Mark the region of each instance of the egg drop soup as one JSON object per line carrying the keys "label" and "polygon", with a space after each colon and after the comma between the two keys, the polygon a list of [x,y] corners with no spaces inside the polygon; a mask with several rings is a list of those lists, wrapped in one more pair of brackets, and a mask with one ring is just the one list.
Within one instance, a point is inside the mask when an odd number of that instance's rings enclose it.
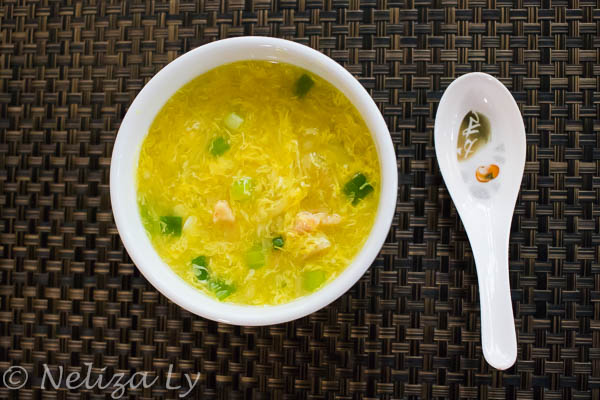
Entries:
{"label": "egg drop soup", "polygon": [[218,67],[198,77],[181,88],[169,99],[156,116],[141,147],[137,171],[137,201],[144,226],[157,253],[186,282],[220,301],[250,305],[272,305],[285,303],[318,290],[334,279],[350,264],[365,242],[372,228],[378,206],[380,189],[380,169],[376,149],[368,129],[357,110],[341,92],[320,77],[292,65],[263,61],[244,61]]}

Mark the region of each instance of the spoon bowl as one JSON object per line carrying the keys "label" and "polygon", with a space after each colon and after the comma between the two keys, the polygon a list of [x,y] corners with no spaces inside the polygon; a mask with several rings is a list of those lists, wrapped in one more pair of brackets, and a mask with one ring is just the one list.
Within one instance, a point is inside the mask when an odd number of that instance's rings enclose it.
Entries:
{"label": "spoon bowl", "polygon": [[471,73],[462,76],[450,84],[440,101],[435,122],[435,149],[441,173],[464,226],[471,245],[477,269],[480,297],[482,347],[484,355],[489,364],[498,369],[506,369],[513,365],[517,357],[516,335],[511,301],[508,268],[508,250],[511,221],[523,174],[526,154],[525,130],[519,109],[511,94],[501,82],[486,73]]}

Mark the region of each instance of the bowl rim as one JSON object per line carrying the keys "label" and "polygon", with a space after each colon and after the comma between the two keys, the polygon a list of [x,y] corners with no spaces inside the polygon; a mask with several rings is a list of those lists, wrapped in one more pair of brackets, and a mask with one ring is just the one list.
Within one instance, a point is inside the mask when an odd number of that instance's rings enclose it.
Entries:
{"label": "bowl rim", "polygon": [[[372,98],[359,82],[344,68],[334,60],[307,46],[287,40],[267,37],[237,37],[212,42],[194,49],[182,55],[161,69],[142,89],[135,98],[122,121],[114,144],[110,172],[110,194],[114,219],[123,244],[132,260],[142,274],[155,288],[172,301],[190,312],[215,321],[236,325],[257,326],[277,324],[301,318],[324,307],[337,299],[351,288],[364,274],[375,259],[383,245],[388,234],[396,208],[397,190],[397,167],[394,146],[384,119]],[[149,127],[158,112],[175,91],[195,77],[214,68],[234,61],[216,62],[214,57],[226,57],[240,60],[277,60],[298,66],[318,75],[334,85],[346,95],[357,109],[367,125],[377,149],[381,178],[380,198],[374,223],[365,242],[350,264],[332,281],[316,292],[280,305],[253,306],[219,302],[186,282],[178,275],[158,256],[144,230],[135,197],[135,173],[140,148],[148,130],[138,128],[141,121]],[[215,64],[186,80],[182,75],[189,74],[189,70],[209,63]],[[149,104],[154,108],[158,108],[156,112],[144,112]],[[179,79],[183,84],[171,83]]]}

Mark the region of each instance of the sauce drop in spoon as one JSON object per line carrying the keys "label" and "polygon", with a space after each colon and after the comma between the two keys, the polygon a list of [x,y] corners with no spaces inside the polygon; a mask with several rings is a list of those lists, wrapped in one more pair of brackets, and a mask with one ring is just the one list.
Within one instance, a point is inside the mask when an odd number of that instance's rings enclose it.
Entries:
{"label": "sauce drop in spoon", "polygon": [[491,76],[483,73],[472,73],[461,76],[449,85],[440,101],[435,122],[435,148],[439,166],[444,180],[462,221],[471,245],[477,269],[480,297],[482,346],[485,358],[490,365],[501,370],[507,369],[514,364],[517,354],[516,335],[510,293],[508,266],[508,250],[511,221],[523,174],[526,154],[526,142],[523,121],[517,105],[512,96],[503,84]]}

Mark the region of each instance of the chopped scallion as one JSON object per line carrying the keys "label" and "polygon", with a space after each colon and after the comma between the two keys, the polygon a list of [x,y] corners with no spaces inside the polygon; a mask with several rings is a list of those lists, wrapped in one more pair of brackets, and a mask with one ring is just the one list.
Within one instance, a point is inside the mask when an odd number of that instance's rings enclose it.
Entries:
{"label": "chopped scallion", "polygon": [[352,200],[352,205],[356,205],[364,198],[369,194],[374,191],[373,186],[367,182],[366,176],[362,173],[356,173],[344,186],[343,190],[346,195]]}
{"label": "chopped scallion", "polygon": [[314,82],[312,78],[307,74],[303,74],[296,82],[294,90],[296,96],[300,98],[304,97],[314,85]]}
{"label": "chopped scallion", "polygon": [[182,218],[178,216],[161,216],[159,219],[160,232],[165,235],[180,236],[182,229]]}
{"label": "chopped scallion", "polygon": [[320,270],[315,270],[313,271],[307,271],[303,273],[303,280],[302,284],[304,289],[311,292],[317,289],[324,283],[326,279],[326,275],[324,271]]}
{"label": "chopped scallion", "polygon": [[238,180],[233,183],[230,191],[231,199],[237,201],[248,200],[252,195],[253,186],[252,179],[248,177],[245,177]]}
{"label": "chopped scallion", "polygon": [[235,130],[237,130],[244,121],[244,119],[240,116],[234,112],[232,112],[226,116],[224,122],[226,126],[230,129]]}
{"label": "chopped scallion", "polygon": [[203,256],[198,256],[192,260],[192,266],[194,273],[198,280],[202,281],[206,281],[209,277],[208,265],[208,261],[207,257]]}
{"label": "chopped scallion", "polygon": [[258,269],[264,266],[266,263],[265,255],[261,244],[255,244],[246,254],[246,263],[250,269]]}
{"label": "chopped scallion", "polygon": [[230,145],[224,137],[217,137],[212,141],[209,149],[212,155],[217,156],[223,155],[224,153],[230,149]]}
{"label": "chopped scallion", "polygon": [[230,295],[235,291],[235,286],[220,280],[210,280],[208,284],[210,290],[214,293],[218,300],[222,301]]}
{"label": "chopped scallion", "polygon": [[279,237],[273,238],[272,243],[274,249],[276,250],[280,250],[283,248],[285,241],[283,237],[281,236],[277,236]]}

